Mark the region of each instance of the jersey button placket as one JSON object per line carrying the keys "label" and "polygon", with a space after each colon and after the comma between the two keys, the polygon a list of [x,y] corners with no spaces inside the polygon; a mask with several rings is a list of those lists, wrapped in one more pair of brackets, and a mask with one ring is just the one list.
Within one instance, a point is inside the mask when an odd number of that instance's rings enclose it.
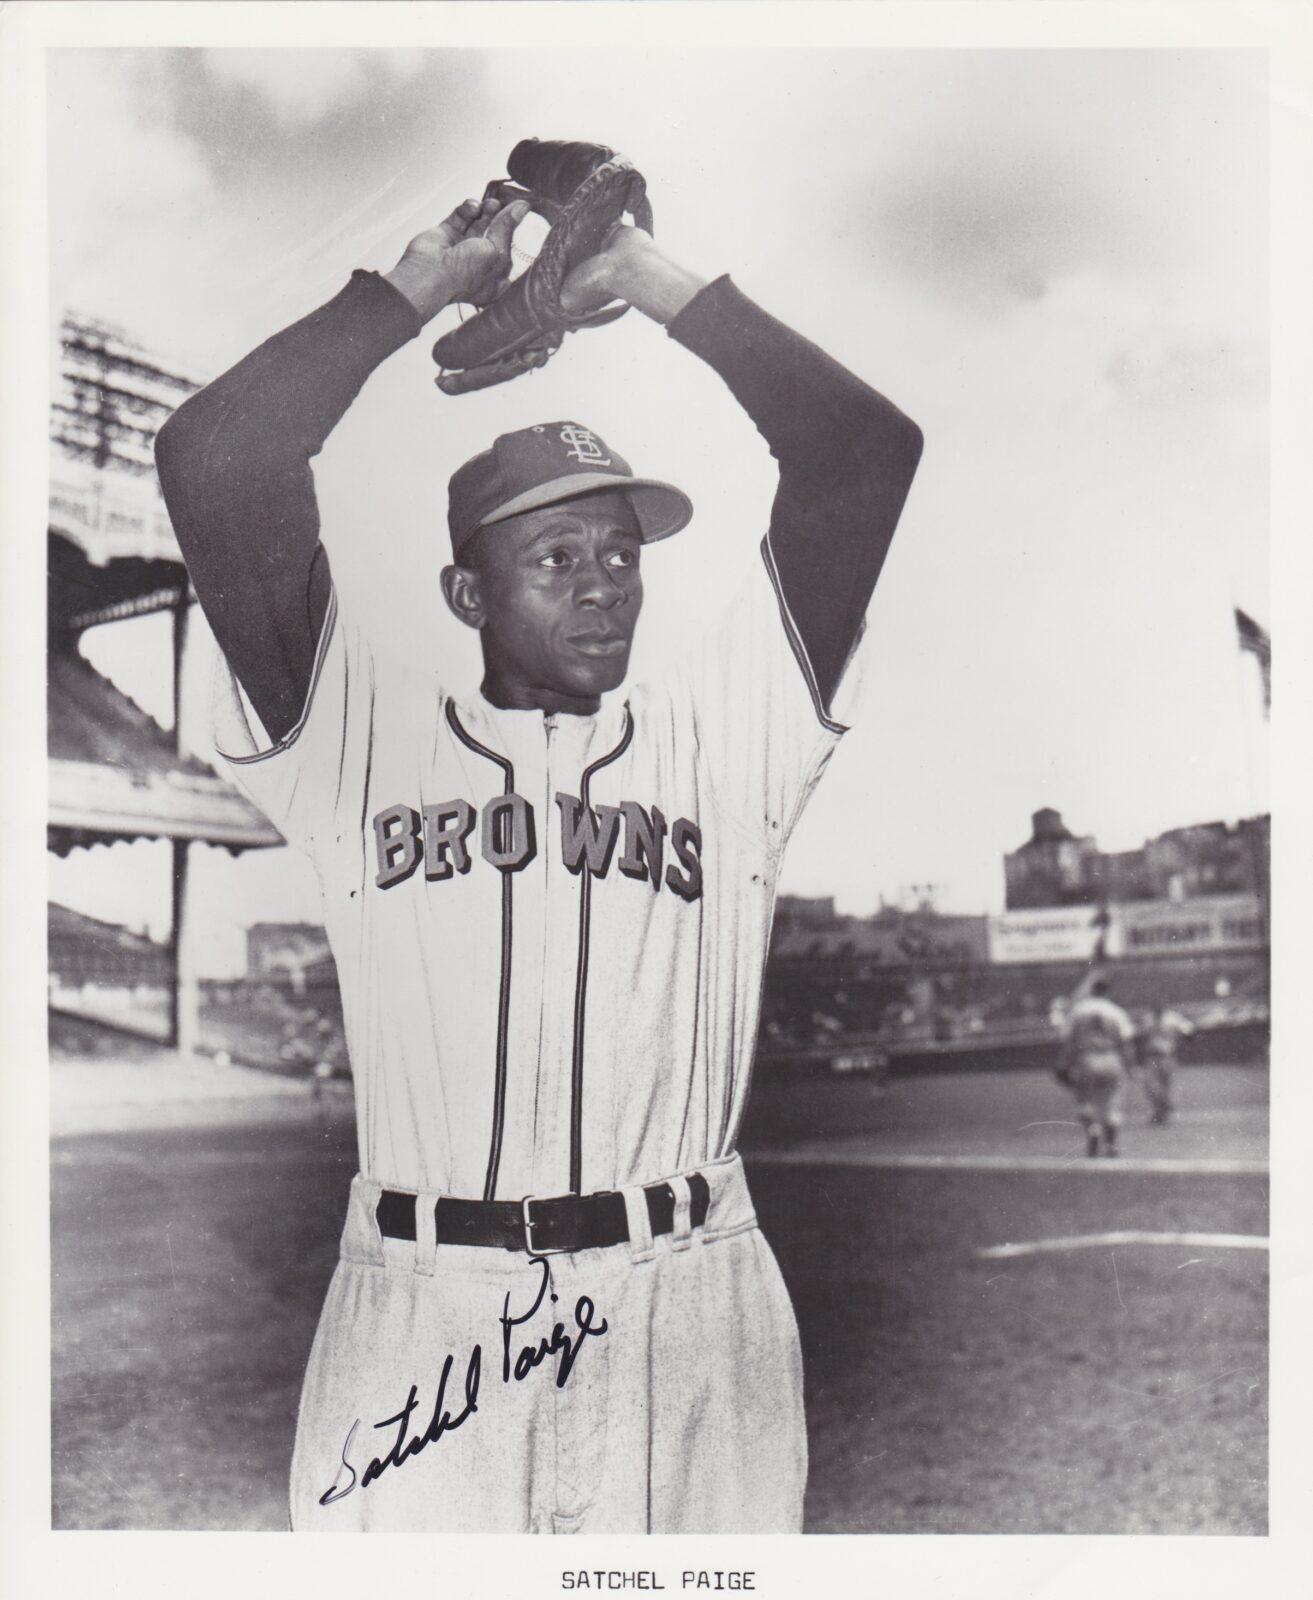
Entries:
{"label": "jersey button placket", "polygon": [[537,1189],[546,1194],[564,1192],[567,1156],[560,1156],[563,1129],[566,1125],[560,1103],[562,1094],[567,1092],[561,1076],[561,1020],[565,979],[560,959],[562,945],[569,940],[562,922],[562,879],[569,881],[559,860],[556,790],[556,775],[563,735],[555,715],[544,716],[544,779],[542,791],[542,849],[543,897],[537,1072],[538,1098],[534,1160]]}

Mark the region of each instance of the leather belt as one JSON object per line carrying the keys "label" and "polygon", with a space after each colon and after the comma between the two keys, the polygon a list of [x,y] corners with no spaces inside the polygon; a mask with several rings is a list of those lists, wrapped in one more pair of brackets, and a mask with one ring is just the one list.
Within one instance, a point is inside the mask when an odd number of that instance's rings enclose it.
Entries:
{"label": "leather belt", "polygon": [[[538,1255],[608,1247],[630,1240],[625,1198],[618,1190],[581,1195],[526,1197],[521,1201],[486,1201],[443,1196],[436,1199],[434,1209],[437,1244],[507,1249]],[[416,1239],[416,1195],[384,1189],[377,1203],[376,1216],[381,1233],[388,1238],[411,1241]],[[674,1226],[675,1194],[670,1184],[663,1182],[645,1187],[644,1192],[653,1235],[671,1234]],[[691,1227],[702,1227],[709,1211],[710,1191],[706,1177],[696,1172],[688,1176]]]}

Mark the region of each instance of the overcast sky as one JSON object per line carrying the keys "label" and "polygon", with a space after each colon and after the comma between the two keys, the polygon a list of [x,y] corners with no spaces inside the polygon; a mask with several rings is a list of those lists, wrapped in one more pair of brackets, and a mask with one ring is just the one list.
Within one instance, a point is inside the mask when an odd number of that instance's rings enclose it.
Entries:
{"label": "overcast sky", "polygon": [[[783,885],[863,913],[911,883],[936,883],[945,909],[1000,909],[1003,853],[1028,835],[1030,811],[1047,803],[1112,849],[1170,827],[1264,808],[1264,735],[1251,662],[1235,650],[1233,604],[1267,622],[1266,98],[1261,56],[1237,53],[850,51],[578,54],[547,72],[540,52],[97,51],[50,56],[51,318],[70,307],[108,319],[200,380],[335,292],[354,266],[389,267],[410,235],[503,171],[507,150],[523,134],[605,139],[647,172],[660,241],[692,267],[731,272],[747,291],[885,392],[924,427],[927,453],[870,614],[869,696],[795,837]],[[577,336],[533,379],[454,401],[433,389],[428,336],[405,349],[374,378],[318,463],[325,531],[339,585],[395,598],[396,640],[435,629],[459,689],[477,676],[471,639],[443,614],[438,592],[448,474],[496,433],[546,417],[577,416],[645,471],[687,486],[698,512],[690,530],[645,558],[649,600],[633,667],[642,673],[713,613],[764,531],[773,467],[756,434],[714,375],[635,314],[614,328]],[[312,873],[293,858],[193,851],[211,969],[240,965],[240,923],[316,915]],[[52,895],[96,914],[165,930],[164,847],[80,851],[52,868]],[[159,714],[167,706],[165,625],[153,622],[96,630],[84,647],[102,669]],[[193,742],[203,750],[206,649],[196,651],[188,707]]]}

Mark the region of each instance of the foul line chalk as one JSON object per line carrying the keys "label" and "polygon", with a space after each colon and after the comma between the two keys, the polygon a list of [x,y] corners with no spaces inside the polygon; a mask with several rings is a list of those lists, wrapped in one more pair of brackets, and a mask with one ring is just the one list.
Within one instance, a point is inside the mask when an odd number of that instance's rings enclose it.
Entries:
{"label": "foul line chalk", "polygon": [[1045,1253],[1129,1245],[1162,1245],[1193,1248],[1269,1249],[1268,1237],[1215,1233],[1117,1231],[1007,1244],[976,1250],[977,1259],[998,1260]]}
{"label": "foul line chalk", "polygon": [[786,1150],[750,1150],[742,1153],[748,1164],[844,1167],[867,1169],[953,1170],[1016,1172],[1028,1171],[1110,1175],[1121,1173],[1142,1173],[1200,1175],[1268,1175],[1268,1162],[1249,1159],[1208,1159],[1125,1157],[1110,1159],[1102,1158],[1039,1156],[906,1154],[836,1150],[814,1147],[803,1147]]}

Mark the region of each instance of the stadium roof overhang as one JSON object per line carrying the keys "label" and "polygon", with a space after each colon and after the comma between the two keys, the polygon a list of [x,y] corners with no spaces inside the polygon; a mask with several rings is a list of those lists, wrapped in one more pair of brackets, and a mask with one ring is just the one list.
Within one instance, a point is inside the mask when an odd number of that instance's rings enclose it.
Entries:
{"label": "stadium roof overhang", "polygon": [[92,626],[177,607],[181,600],[190,598],[185,570],[180,562],[140,557],[116,557],[101,568],[89,561],[84,550],[74,541],[52,530],[48,548],[48,577],[52,634],[77,634]]}
{"label": "stadium roof overhang", "polygon": [[239,793],[197,758],[176,753],[166,732],[82,658],[60,650],[49,657],[48,704],[49,754],[48,844],[60,856],[77,847],[139,839],[197,840],[239,851],[280,845],[285,841],[271,823]]}

